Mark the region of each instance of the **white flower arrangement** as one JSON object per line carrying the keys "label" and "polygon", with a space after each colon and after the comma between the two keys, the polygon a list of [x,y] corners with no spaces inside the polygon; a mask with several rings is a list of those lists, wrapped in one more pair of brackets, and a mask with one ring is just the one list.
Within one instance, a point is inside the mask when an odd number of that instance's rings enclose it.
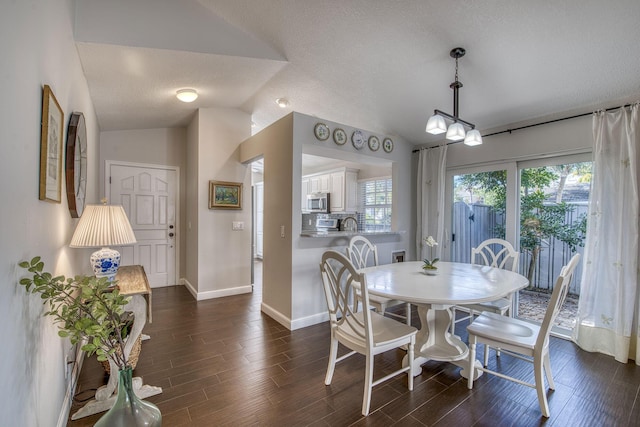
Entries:
{"label": "white flower arrangement", "polygon": [[424,262],[423,269],[428,270],[437,270],[437,267],[435,265],[439,260],[439,258],[433,258],[433,254],[434,246],[438,246],[438,242],[431,236],[428,236],[428,237],[423,240],[425,240],[425,244],[430,247],[430,255],[432,259],[431,262],[428,258],[423,260]]}

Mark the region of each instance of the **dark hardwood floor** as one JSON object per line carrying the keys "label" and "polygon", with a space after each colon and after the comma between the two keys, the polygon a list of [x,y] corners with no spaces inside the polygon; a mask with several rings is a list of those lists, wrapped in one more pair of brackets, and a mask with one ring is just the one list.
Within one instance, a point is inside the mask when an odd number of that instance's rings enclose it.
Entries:
{"label": "dark hardwood floor", "polygon": [[[370,415],[366,418],[361,415],[364,375],[364,357],[354,356],[338,365],[331,386],[324,385],[329,343],[329,328],[327,322],[291,332],[260,312],[261,293],[259,288],[255,293],[196,302],[183,286],[153,289],[153,323],[146,326],[144,332],[152,338],[143,342],[142,351],[134,375],[144,377],[144,383],[163,387],[163,394],[147,398],[162,410],[164,426],[347,426],[351,425],[408,426],[640,426],[640,368],[634,364],[622,364],[605,355],[584,352],[568,341],[552,337],[551,354],[556,390],[548,393],[552,417],[548,419],[541,417],[535,390],[484,374],[469,391],[456,366],[441,362],[427,362],[411,393],[406,389],[406,376],[397,377],[373,389]],[[77,400],[93,397],[93,390],[105,382],[103,369],[94,358],[86,359],[79,379]],[[497,360],[492,354],[490,365],[531,381],[530,365],[504,354]],[[404,353],[399,350],[377,356],[375,362],[375,379],[401,363]],[[94,425],[102,413],[67,423],[73,427]],[[465,325],[462,321],[457,332],[466,340]],[[75,401],[71,413],[75,412],[83,403]],[[414,316],[414,325],[420,324]]]}

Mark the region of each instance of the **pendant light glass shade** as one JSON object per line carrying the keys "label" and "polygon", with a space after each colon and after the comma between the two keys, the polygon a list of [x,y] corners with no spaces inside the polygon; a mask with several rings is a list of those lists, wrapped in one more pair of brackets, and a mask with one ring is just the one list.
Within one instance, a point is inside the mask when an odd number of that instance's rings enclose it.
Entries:
{"label": "pendant light glass shade", "polygon": [[441,134],[447,131],[447,129],[444,117],[438,114],[435,114],[430,117],[426,126],[426,132],[435,135]]}
{"label": "pendant light glass shade", "polygon": [[473,146],[482,144],[482,139],[481,135],[479,131],[475,129],[468,131],[464,140],[464,144],[469,146]]}
{"label": "pendant light glass shade", "polygon": [[453,141],[457,141],[461,140],[465,138],[465,131],[463,125],[457,122],[450,124],[446,134],[446,139]]}

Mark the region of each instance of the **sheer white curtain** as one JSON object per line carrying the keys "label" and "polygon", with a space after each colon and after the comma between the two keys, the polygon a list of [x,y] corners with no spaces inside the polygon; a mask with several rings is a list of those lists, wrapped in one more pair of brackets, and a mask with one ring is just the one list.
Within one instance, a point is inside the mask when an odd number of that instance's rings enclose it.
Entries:
{"label": "sheer white curtain", "polygon": [[441,258],[442,243],[444,236],[444,215],[446,159],[447,145],[426,149],[422,149],[419,154],[417,177],[417,219],[416,242],[416,253],[419,260],[429,257],[426,251],[426,247],[423,243],[425,237],[433,236],[438,243],[436,247],[435,256]]}
{"label": "sheer white curtain", "polygon": [[594,144],[593,151],[594,160],[582,281],[576,327],[573,333],[573,340],[582,348],[588,351],[595,351],[614,356],[616,360],[626,363],[630,357],[640,365],[640,352],[636,345],[638,335],[637,316],[640,306],[640,294],[638,282],[638,227],[639,217],[637,148],[640,143],[638,104],[610,112],[594,112],[593,123]]}

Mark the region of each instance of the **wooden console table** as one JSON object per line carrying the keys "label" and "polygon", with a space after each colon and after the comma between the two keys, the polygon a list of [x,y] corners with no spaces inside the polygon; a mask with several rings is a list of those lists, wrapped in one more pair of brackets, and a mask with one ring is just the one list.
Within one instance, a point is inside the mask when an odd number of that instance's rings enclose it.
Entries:
{"label": "wooden console table", "polygon": [[[117,286],[121,294],[132,297],[124,309],[134,314],[134,322],[130,333],[125,342],[124,354],[128,357],[145,324],[152,321],[151,298],[152,291],[143,267],[138,265],[120,267],[116,276]],[[115,401],[118,378],[118,367],[109,358],[110,374],[107,385],[100,387],[96,392],[95,397],[73,415],[70,419],[74,420],[110,409]],[[142,378],[134,376],[133,381],[134,392],[142,399],[162,393],[162,387],[143,385]]]}

